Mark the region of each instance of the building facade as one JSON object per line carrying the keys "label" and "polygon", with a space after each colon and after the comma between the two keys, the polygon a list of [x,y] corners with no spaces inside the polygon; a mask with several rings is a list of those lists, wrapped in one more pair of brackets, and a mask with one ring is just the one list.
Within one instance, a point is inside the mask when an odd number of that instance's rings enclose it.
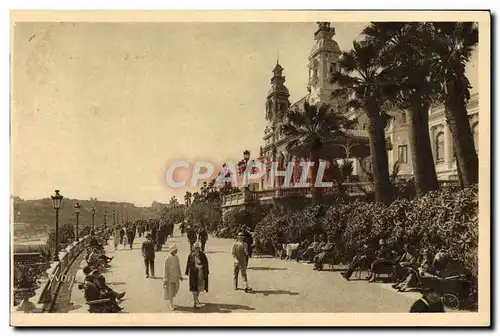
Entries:
{"label": "building facade", "polygon": [[[290,103],[289,99],[290,95],[285,83],[284,69],[278,62],[274,68],[270,88],[267,95],[265,104],[267,125],[264,131],[263,143],[261,147],[259,160],[263,162],[268,172],[271,168],[270,162],[278,162],[280,169],[284,169],[289,161],[295,163],[291,186],[297,182],[301,172],[299,163],[307,158],[296,158],[288,152],[287,145],[291,139],[285,136],[283,132],[283,125],[286,121],[287,112],[292,109],[301,108],[305,100],[313,104],[325,103],[335,108],[341,105],[332,98],[332,92],[336,87],[331,82],[331,73],[338,69],[338,62],[341,52],[338,43],[333,39],[336,30],[328,23],[320,22],[314,35],[314,45],[309,54],[307,94],[296,102]],[[451,135],[445,119],[443,104],[430,107],[429,116],[429,127],[432,151],[439,180],[454,180],[458,179],[456,164],[453,152]],[[399,176],[404,177],[410,177],[413,173],[406,115],[404,111],[391,111],[393,118],[386,131],[388,145],[388,154],[389,166],[393,167],[397,161],[399,165]],[[369,141],[367,129],[368,121],[366,115],[359,111],[351,110],[345,112],[347,117],[357,119],[357,125],[351,132],[346,142],[337,144],[343,153],[340,157],[353,162],[353,170],[354,181],[362,181],[366,179],[363,167],[367,167],[365,160],[369,155],[367,149]],[[468,110],[475,143],[477,149],[478,125],[478,94],[473,92],[468,105]],[[258,186],[251,188],[263,190],[281,187],[281,182],[278,178],[273,185],[268,185],[267,180],[262,178]]]}

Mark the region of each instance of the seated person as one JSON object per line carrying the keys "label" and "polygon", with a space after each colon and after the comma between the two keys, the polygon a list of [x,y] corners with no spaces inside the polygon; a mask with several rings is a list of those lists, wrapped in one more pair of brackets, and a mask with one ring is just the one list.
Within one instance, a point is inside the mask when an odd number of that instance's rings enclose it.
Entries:
{"label": "seated person", "polygon": [[375,259],[372,263],[370,267],[371,272],[371,276],[369,280],[369,282],[373,282],[375,281],[376,269],[383,264],[387,263],[388,262],[392,262],[391,260],[392,256],[392,252],[383,239],[379,239],[379,247],[375,255]]}
{"label": "seated person", "polygon": [[109,267],[108,263],[114,258],[112,257],[108,257],[105,255],[99,252],[98,248],[94,248],[87,258],[87,262],[92,265],[100,265],[105,267]]}
{"label": "seated person", "polygon": [[319,271],[323,269],[323,265],[325,258],[325,257],[333,255],[334,249],[334,245],[332,241],[332,238],[329,236],[326,243],[322,246],[319,253],[315,255],[313,259],[314,263],[314,270],[318,270]]}
{"label": "seated person", "polygon": [[295,258],[297,262],[299,262],[301,255],[306,251],[310,244],[310,243],[308,239],[304,239],[299,245],[296,251]]}
{"label": "seated person", "polygon": [[423,249],[420,255],[416,259],[414,264],[405,267],[406,275],[400,280],[395,284],[391,286],[401,292],[403,292],[411,288],[416,287],[419,283],[419,276],[424,274],[427,269],[429,265],[428,251],[427,249]]}
{"label": "seated person", "polygon": [[299,260],[301,259],[305,259],[309,260],[310,258],[310,256],[316,248],[319,243],[317,235],[314,235],[312,243],[308,246],[302,249],[301,249],[299,253],[297,253],[297,262],[301,261]]}
{"label": "seated person", "polygon": [[354,257],[349,266],[346,272],[341,275],[347,280],[349,280],[352,275],[356,269],[357,269],[363,265],[366,265],[370,263],[373,258],[373,248],[369,247],[369,246],[365,240],[358,254]]}
{"label": "seated person", "polygon": [[127,292],[118,293],[109,287],[106,283],[105,277],[102,275],[98,269],[91,270],[88,266],[83,269],[84,274],[86,274],[85,281],[88,282],[92,282],[101,292],[105,297],[110,297],[121,300]]}
{"label": "seated person", "polygon": [[94,233],[94,231],[91,232],[91,236],[88,247],[89,246],[93,248],[103,249],[103,245],[100,243],[98,238]]}
{"label": "seated person", "polygon": [[404,251],[401,256],[397,260],[394,266],[394,271],[396,278],[398,282],[406,278],[409,272],[416,266],[417,258],[418,257],[413,249],[407,244],[404,245]]}
{"label": "seated person", "polygon": [[439,277],[442,278],[452,275],[448,267],[449,258],[444,249],[440,249],[435,255],[428,269],[428,273]]}
{"label": "seated person", "polygon": [[85,280],[84,284],[80,284],[79,283],[78,288],[84,290],[84,296],[86,301],[88,302],[109,298],[110,300],[109,304],[114,309],[112,310],[120,312],[123,308],[120,307],[117,303],[115,298],[109,296],[102,293],[99,289],[93,282]]}
{"label": "seated person", "polygon": [[308,262],[309,263],[313,263],[314,261],[314,257],[321,252],[323,248],[326,244],[327,243],[324,235],[323,234],[319,236],[319,240],[317,244],[312,248],[311,248],[306,251],[307,255],[306,254]]}

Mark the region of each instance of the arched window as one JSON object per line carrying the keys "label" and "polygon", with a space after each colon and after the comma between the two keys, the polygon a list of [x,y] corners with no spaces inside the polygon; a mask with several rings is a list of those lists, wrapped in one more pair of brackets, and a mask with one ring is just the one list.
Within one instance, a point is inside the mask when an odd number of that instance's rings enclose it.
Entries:
{"label": "arched window", "polygon": [[442,162],[444,159],[444,134],[445,133],[441,132],[437,134],[435,141],[435,154],[436,162]]}
{"label": "arched window", "polygon": [[472,125],[472,131],[474,144],[476,152],[478,152],[479,147],[478,138],[478,124],[476,121],[476,123]]}

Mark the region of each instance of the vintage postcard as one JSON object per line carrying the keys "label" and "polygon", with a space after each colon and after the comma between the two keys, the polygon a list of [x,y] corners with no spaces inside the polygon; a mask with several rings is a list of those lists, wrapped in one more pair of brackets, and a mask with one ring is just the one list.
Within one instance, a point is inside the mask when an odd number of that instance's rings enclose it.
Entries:
{"label": "vintage postcard", "polygon": [[12,326],[490,326],[490,13],[486,11],[355,12],[327,11],[72,11],[13,11],[11,15],[11,322]]}

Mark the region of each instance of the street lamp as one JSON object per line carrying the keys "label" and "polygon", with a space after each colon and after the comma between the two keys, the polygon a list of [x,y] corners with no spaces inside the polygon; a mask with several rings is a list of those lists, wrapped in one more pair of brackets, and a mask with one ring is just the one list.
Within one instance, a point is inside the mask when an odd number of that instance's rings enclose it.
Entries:
{"label": "street lamp", "polygon": [[250,152],[249,150],[245,150],[243,153],[245,162],[248,162],[250,158]]}
{"label": "street lamp", "polygon": [[51,196],[52,200],[53,206],[56,212],[56,221],[55,242],[55,251],[53,259],[53,261],[59,261],[59,254],[58,256],[59,248],[59,240],[58,242],[59,235],[58,237],[59,231],[58,233],[59,225],[59,209],[61,208],[63,196],[59,194],[60,190],[55,190],[55,195]]}
{"label": "street lamp", "polygon": [[106,230],[106,226],[107,222],[106,221],[107,211],[105,208],[104,213],[104,230]]}
{"label": "street lamp", "polygon": [[90,211],[91,211],[92,217],[91,233],[93,230],[94,232],[95,216],[95,211],[96,211],[95,207],[92,207]]}
{"label": "street lamp", "polygon": [[75,237],[76,237],[75,241],[78,242],[79,238],[79,226],[78,228],[79,222],[79,212],[80,214],[81,207],[77,201],[76,204],[74,206],[74,211],[76,215],[76,233]]}

